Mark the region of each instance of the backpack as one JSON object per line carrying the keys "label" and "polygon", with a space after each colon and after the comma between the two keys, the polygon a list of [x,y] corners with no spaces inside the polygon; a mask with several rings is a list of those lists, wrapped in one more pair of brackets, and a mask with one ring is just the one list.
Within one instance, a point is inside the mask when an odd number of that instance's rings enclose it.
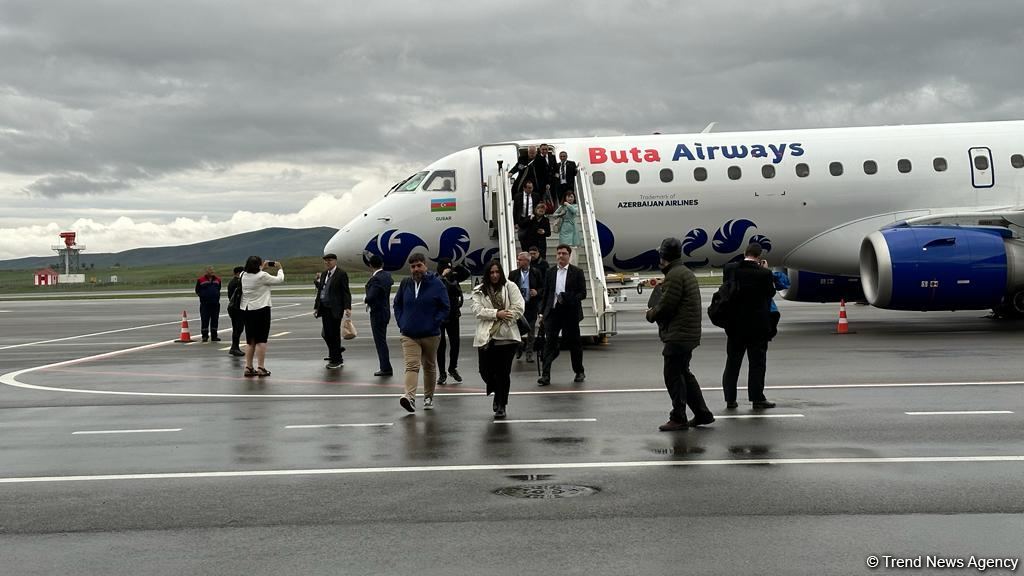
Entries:
{"label": "backpack", "polygon": [[708,316],[713,325],[722,328],[726,328],[732,315],[732,301],[738,290],[736,283],[731,280],[725,280],[713,296],[707,310]]}

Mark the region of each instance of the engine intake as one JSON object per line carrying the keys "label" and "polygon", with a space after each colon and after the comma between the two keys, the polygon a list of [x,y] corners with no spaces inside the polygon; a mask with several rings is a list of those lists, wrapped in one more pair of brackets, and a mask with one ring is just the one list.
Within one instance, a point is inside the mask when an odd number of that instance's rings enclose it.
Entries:
{"label": "engine intake", "polygon": [[1020,240],[1013,239],[1009,230],[997,227],[915,226],[904,225],[870,233],[862,242],[860,250],[860,267],[863,292],[869,303],[880,308],[907,310],[951,310],[995,308],[1024,285],[1024,247]]}

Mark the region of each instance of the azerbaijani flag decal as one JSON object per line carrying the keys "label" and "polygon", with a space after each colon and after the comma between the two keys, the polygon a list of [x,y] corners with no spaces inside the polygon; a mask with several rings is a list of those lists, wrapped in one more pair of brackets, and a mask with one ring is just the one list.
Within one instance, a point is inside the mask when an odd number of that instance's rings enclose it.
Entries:
{"label": "azerbaijani flag decal", "polygon": [[431,212],[447,212],[456,211],[456,198],[443,198],[439,199],[431,199]]}

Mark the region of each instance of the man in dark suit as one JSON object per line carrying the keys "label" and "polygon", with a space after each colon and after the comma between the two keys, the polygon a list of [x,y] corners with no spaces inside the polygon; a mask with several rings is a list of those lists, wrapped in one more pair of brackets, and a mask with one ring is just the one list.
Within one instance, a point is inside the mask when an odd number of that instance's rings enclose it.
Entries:
{"label": "man in dark suit", "polygon": [[337,258],[334,253],[323,255],[326,271],[317,275],[314,281],[317,292],[314,304],[314,316],[321,318],[323,329],[323,337],[329,350],[327,369],[339,369],[343,364],[342,354],[344,349],[341,345],[341,323],[345,316],[351,314],[352,303],[347,273],[337,267]]}
{"label": "man in dark suit", "polygon": [[518,239],[523,250],[525,250],[530,244],[526,244],[533,235],[531,231],[531,221],[534,216],[536,207],[541,203],[541,196],[536,192],[533,181],[526,181],[523,186],[522,192],[513,195],[513,221],[516,225]]}
{"label": "man in dark suit", "polygon": [[391,316],[390,306],[393,281],[390,273],[384,270],[381,257],[373,253],[368,259],[371,275],[366,285],[364,300],[369,309],[371,330],[379,361],[379,370],[373,374],[378,377],[389,377],[393,375],[393,369],[391,364],[386,332]]}
{"label": "man in dark suit", "polygon": [[575,181],[578,169],[575,162],[568,160],[567,152],[563,151],[559,155],[560,162],[557,165],[556,173],[557,195],[556,201],[560,206],[567,191],[574,191]]}
{"label": "man in dark suit", "polygon": [[540,163],[538,162],[537,147],[532,145],[527,148],[526,154],[519,157],[516,166],[509,170],[508,174],[510,177],[515,176],[512,188],[514,196],[522,193],[526,182],[532,182],[536,192],[542,189],[537,187],[544,176],[539,172],[540,168]]}
{"label": "man in dark suit", "polygon": [[767,346],[772,326],[770,310],[771,301],[775,294],[774,281],[771,271],[762,267],[759,262],[762,251],[760,244],[748,244],[742,261],[729,264],[723,269],[723,282],[734,282],[736,289],[728,303],[729,314],[726,328],[727,338],[727,360],[723,376],[723,390],[728,409],[737,409],[737,382],[744,354],[748,357],[748,398],[756,409],[766,409],[775,407],[775,403],[768,401],[764,394]]}
{"label": "man in dark suit", "polygon": [[524,319],[529,328],[529,332],[525,335],[517,353],[517,358],[521,358],[523,351],[526,350],[527,362],[533,362],[533,338],[536,321],[542,298],[542,289],[543,283],[539,271],[531,266],[530,254],[526,252],[520,252],[517,257],[518,268],[508,275],[508,281],[519,287],[525,303]]}
{"label": "man in dark suit", "polygon": [[570,350],[572,367],[575,374],[574,383],[581,383],[585,380],[579,324],[583,319],[582,301],[586,298],[586,279],[581,269],[569,263],[572,247],[561,243],[556,250],[557,265],[548,271],[543,292],[544,296],[541,306],[541,314],[537,317],[545,331],[546,343],[542,367],[542,376],[537,380],[540,386],[549,386],[551,365],[559,353],[559,334],[564,339]]}

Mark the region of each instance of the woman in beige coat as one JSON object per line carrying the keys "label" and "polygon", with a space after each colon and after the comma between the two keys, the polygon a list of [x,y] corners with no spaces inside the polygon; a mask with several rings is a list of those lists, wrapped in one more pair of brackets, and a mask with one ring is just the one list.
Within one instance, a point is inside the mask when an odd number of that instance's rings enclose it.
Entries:
{"label": "woman in beige coat", "polygon": [[509,285],[499,262],[495,260],[487,265],[482,283],[474,289],[471,298],[471,309],[477,321],[474,344],[478,351],[479,368],[480,374],[486,385],[487,395],[494,394],[493,409],[496,418],[505,418],[509,394],[511,367],[521,338],[517,323],[524,313],[525,303],[518,287]]}

